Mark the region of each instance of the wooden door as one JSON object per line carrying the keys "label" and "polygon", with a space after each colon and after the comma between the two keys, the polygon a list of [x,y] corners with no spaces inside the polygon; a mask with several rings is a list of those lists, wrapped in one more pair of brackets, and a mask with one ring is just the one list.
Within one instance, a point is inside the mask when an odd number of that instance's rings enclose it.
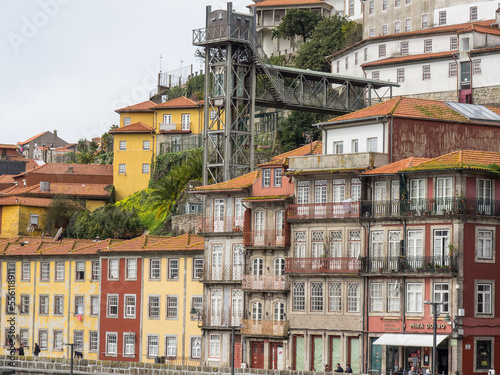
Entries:
{"label": "wooden door", "polygon": [[264,369],[264,343],[262,342],[252,342],[252,368]]}

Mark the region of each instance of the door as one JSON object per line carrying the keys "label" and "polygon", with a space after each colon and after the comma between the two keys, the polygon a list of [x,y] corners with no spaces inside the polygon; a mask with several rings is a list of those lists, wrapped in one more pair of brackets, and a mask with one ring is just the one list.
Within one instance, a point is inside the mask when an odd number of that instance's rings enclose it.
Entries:
{"label": "door", "polygon": [[252,351],[252,368],[263,369],[264,367],[264,344],[265,343],[261,342],[252,341],[251,345]]}
{"label": "door", "polygon": [[478,179],[478,207],[479,213],[484,214],[491,215],[492,210],[491,209],[491,197],[492,199],[491,190],[491,180],[487,179]]}
{"label": "door", "polygon": [[298,182],[297,193],[297,200],[298,208],[297,213],[299,216],[303,216],[307,215],[309,211],[307,210],[309,209],[307,205],[309,202],[309,183],[306,181],[300,181]]}
{"label": "door", "polygon": [[413,231],[408,231],[407,236],[408,236],[407,241],[408,242],[407,249],[407,264],[408,268],[412,269],[416,269],[422,267],[423,261],[423,232],[420,230],[411,230]]}
{"label": "door", "polygon": [[264,231],[265,227],[264,212],[262,211],[257,211],[256,213],[255,211],[254,232],[254,245],[256,246],[265,244],[264,243]]}
{"label": "door", "polygon": [[285,245],[285,238],[284,234],[285,222],[285,214],[284,210],[280,210],[276,212],[276,245]]}
{"label": "door", "polygon": [[449,259],[448,255],[449,247],[449,230],[434,230],[434,264],[439,266],[448,265],[449,267]]}
{"label": "door", "polygon": [[244,269],[244,248],[242,244],[233,244],[233,276],[233,280],[242,280],[242,277]]}
{"label": "door", "polygon": [[212,245],[212,276],[212,280],[222,280],[222,249],[222,245]]}
{"label": "door", "polygon": [[274,369],[282,370],[284,369],[283,354],[283,345],[280,343],[276,343],[272,342],[274,343],[270,343],[270,355],[269,357],[270,361],[269,368],[276,370]]}
{"label": "door", "polygon": [[244,214],[244,209],[242,201],[243,198],[235,198],[235,221],[234,226],[235,224],[235,229],[241,231],[243,230]]}
{"label": "door", "polygon": [[324,370],[323,365],[323,340],[322,336],[312,336],[311,359],[312,357],[311,364],[311,371],[318,371],[320,372]]}
{"label": "door", "polygon": [[370,364],[371,364],[369,372],[370,373],[382,374],[382,346],[380,345],[373,345],[373,342],[377,340],[377,338],[372,338],[371,341],[372,341],[371,350],[371,360]]}
{"label": "door", "polygon": [[423,210],[423,201],[425,194],[425,179],[410,179],[410,210],[419,213]]}
{"label": "door", "polygon": [[240,326],[241,324],[241,320],[243,316],[243,291],[240,289],[233,289],[232,292],[232,306],[231,325],[234,326]]}
{"label": "door", "polygon": [[219,326],[221,325],[222,315],[222,289],[214,289],[212,290],[211,291],[211,318],[210,316],[211,321],[211,325],[215,326]]}
{"label": "door", "polygon": [[452,180],[450,176],[445,178],[436,178],[436,200],[437,206],[436,208],[438,213],[443,213],[443,211],[450,211],[452,207],[451,203],[452,193]]}
{"label": "door", "polygon": [[241,368],[242,356],[242,352],[241,335],[235,335],[234,348],[235,352],[234,357],[234,367],[237,368]]}
{"label": "door", "polygon": [[224,212],[225,208],[224,199],[215,199],[214,202],[214,232],[223,232],[224,230]]}
{"label": "door", "polygon": [[326,216],[326,200],[327,188],[326,184],[327,184],[326,180],[319,180],[315,182],[315,209],[314,207],[315,213],[315,217],[318,218],[322,218]]}

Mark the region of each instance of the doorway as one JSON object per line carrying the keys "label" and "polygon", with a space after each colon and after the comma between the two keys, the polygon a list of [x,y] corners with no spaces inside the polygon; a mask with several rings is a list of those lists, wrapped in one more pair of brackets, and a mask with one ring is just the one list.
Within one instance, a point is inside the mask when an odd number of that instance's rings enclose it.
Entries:
{"label": "doorway", "polygon": [[253,341],[251,346],[252,350],[252,368],[263,369],[264,369],[264,342],[257,342]]}

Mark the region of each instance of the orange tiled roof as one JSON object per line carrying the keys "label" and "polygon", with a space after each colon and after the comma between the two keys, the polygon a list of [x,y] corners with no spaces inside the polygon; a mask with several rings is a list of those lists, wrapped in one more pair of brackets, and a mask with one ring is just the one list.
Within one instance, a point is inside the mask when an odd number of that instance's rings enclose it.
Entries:
{"label": "orange tiled roof", "polygon": [[470,24],[469,26],[458,31],[457,34],[459,34],[473,31],[481,33],[489,34],[494,35],[499,35],[500,37],[500,29],[499,27],[495,27],[487,26],[479,24]]}
{"label": "orange tiled roof", "polygon": [[19,146],[11,144],[0,144],[0,149],[15,149],[15,150],[19,149]]}
{"label": "orange tiled roof", "polygon": [[15,181],[12,175],[0,175],[0,183],[15,183]]}
{"label": "orange tiled roof", "polygon": [[157,104],[148,99],[147,101],[121,108],[114,111],[118,113],[139,112],[153,112],[152,107],[153,107]]}
{"label": "orange tiled roof", "polygon": [[51,182],[49,191],[41,191],[40,184],[33,185],[28,187],[16,186],[8,188],[0,192],[0,196],[4,197],[7,196],[15,196],[13,195],[24,196],[51,197],[57,195],[85,197],[100,197],[104,199],[109,198],[110,192],[106,189],[111,185],[107,184],[98,184],[76,183],[57,183]]}
{"label": "orange tiled roof", "polygon": [[491,47],[476,49],[470,51],[471,56],[472,55],[476,55],[485,53],[492,52],[500,51],[500,46],[495,46],[497,47]]}
{"label": "orange tiled roof", "polygon": [[186,234],[175,237],[169,238],[164,241],[158,242],[154,244],[144,247],[143,250],[150,251],[204,251],[204,237],[194,234]]}
{"label": "orange tiled roof", "polygon": [[188,97],[181,96],[183,97],[176,98],[165,102],[154,106],[154,109],[176,108],[184,108],[199,107],[204,104],[202,103],[204,102],[197,102],[187,98]]}
{"label": "orange tiled roof", "polygon": [[201,191],[205,192],[212,191],[235,190],[242,190],[251,187],[258,177],[259,173],[258,171],[253,171],[246,174],[235,178],[231,180],[215,184],[202,186],[198,187],[193,190],[197,191]]}
{"label": "orange tiled roof", "polygon": [[291,157],[310,155],[322,155],[322,141],[314,141],[314,142],[300,147],[296,149],[289,151],[279,155],[275,156],[267,163],[260,164],[259,167],[284,165],[288,164],[288,159]]}
{"label": "orange tiled roof", "polygon": [[18,142],[17,144],[21,146],[27,144],[33,140],[43,135],[49,131],[45,131],[41,133],[30,138],[23,142]]}
{"label": "orange tiled roof", "polygon": [[360,65],[363,68],[365,68],[382,65],[398,64],[398,63],[415,61],[424,60],[432,60],[436,59],[449,58],[453,56],[456,51],[444,51],[446,52],[429,53],[414,55],[407,55],[395,57],[392,57],[380,60],[373,61],[365,64]]}
{"label": "orange tiled roof", "polygon": [[120,133],[153,133],[154,129],[151,127],[141,122],[138,122],[118,128],[117,128],[109,132],[109,133],[113,134]]}
{"label": "orange tiled roof", "polygon": [[362,175],[373,175],[392,174],[396,173],[404,169],[421,164],[422,163],[432,159],[426,158],[411,157],[386,165],[382,166],[366,172],[362,173]]}
{"label": "orange tiled roof", "polygon": [[164,241],[169,237],[161,236],[143,235],[130,240],[120,242],[106,247],[100,250],[104,252],[114,252],[139,251],[146,247],[161,241]]}
{"label": "orange tiled roof", "polygon": [[500,153],[494,152],[480,151],[465,150],[461,151],[456,151],[421,163],[417,165],[406,168],[405,171],[443,170],[456,169],[471,169],[492,170],[487,165],[494,164],[500,165]]}
{"label": "orange tiled roof", "polygon": [[23,197],[19,196],[10,196],[8,197],[0,198],[0,206],[14,206],[14,205],[34,207],[43,207],[48,208],[53,199],[45,198]]}
{"label": "orange tiled roof", "polygon": [[39,165],[34,159],[26,159],[26,170],[30,170],[35,168],[36,167],[40,166]]}
{"label": "orange tiled roof", "polygon": [[286,6],[290,6],[313,5],[327,5],[331,6],[323,1],[319,0],[265,0],[256,4],[252,4],[247,6],[248,7],[265,7]]}
{"label": "orange tiled roof", "polygon": [[78,174],[87,175],[92,174],[90,175],[113,176],[113,165],[87,164],[82,164],[60,163],[48,163],[34,168],[16,176],[22,176],[28,173],[55,174],[67,174],[80,175]]}
{"label": "orange tiled roof", "polygon": [[[333,123],[333,124],[345,121],[381,116],[393,115],[395,117],[408,117],[424,119],[441,120],[445,120],[451,122],[455,122],[478,123],[478,121],[473,121],[465,117],[447,105],[442,101],[414,98],[406,97],[397,97],[374,105],[349,114],[334,118],[323,124]],[[494,112],[500,114],[500,108],[497,107],[485,106]]]}
{"label": "orange tiled roof", "polygon": [[[461,30],[468,27],[472,24],[468,22],[466,23],[443,26],[439,26],[431,28],[426,29],[387,35],[371,37],[372,38],[366,38],[352,45],[334,53],[326,57],[327,60],[331,60],[336,58],[337,56],[341,56],[350,51],[356,49],[360,46],[374,41],[380,41],[396,39],[400,39],[409,37],[422,35],[446,33],[457,33]],[[485,26],[489,26],[493,24],[495,20],[492,19],[488,20],[480,21],[472,23],[475,25]]]}

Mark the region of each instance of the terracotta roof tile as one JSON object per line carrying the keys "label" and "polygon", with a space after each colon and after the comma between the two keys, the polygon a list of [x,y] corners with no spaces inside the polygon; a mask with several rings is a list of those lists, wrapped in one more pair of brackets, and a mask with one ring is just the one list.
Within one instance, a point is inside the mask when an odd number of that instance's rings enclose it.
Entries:
{"label": "terracotta roof tile", "polygon": [[15,181],[13,177],[13,175],[0,175],[0,183],[15,183]]}
{"label": "terracotta roof tile", "polygon": [[199,107],[204,104],[202,103],[204,102],[197,102],[187,98],[188,97],[181,96],[183,97],[176,98],[157,105],[153,108],[156,110],[157,109],[174,108],[184,108]]}
{"label": "terracotta roof tile", "polygon": [[158,242],[154,244],[144,247],[143,251],[204,251],[204,237],[194,234],[185,234],[183,235],[167,239],[164,241]]}
{"label": "terracotta roof tile", "polygon": [[153,107],[157,104],[148,99],[147,101],[121,108],[114,111],[118,113],[139,112],[153,112]]}
{"label": "terracotta roof tile", "polygon": [[258,171],[253,171],[246,174],[235,178],[231,180],[215,184],[202,186],[195,188],[194,191],[201,191],[205,192],[212,191],[235,190],[240,190],[251,187],[255,181],[258,177],[259,173]]}
{"label": "terracotta roof tile", "polygon": [[470,24],[469,26],[465,28],[458,31],[457,34],[459,34],[473,31],[481,33],[489,34],[494,35],[500,35],[500,29],[499,27],[495,27],[487,26],[479,24]]}
{"label": "terracotta roof tile", "polygon": [[30,138],[23,142],[18,142],[17,144],[21,146],[27,144],[37,138],[43,135],[49,131],[45,131],[41,133]]}
{"label": "terracotta roof tile", "polygon": [[40,190],[40,184],[34,185],[27,187],[15,186],[4,190],[0,192],[0,197],[4,196],[21,195],[25,196],[48,197],[52,197],[58,195],[84,197],[100,197],[104,199],[110,197],[110,191],[108,190],[109,184],[93,184],[71,183],[56,183],[52,182],[50,185],[50,191],[46,192]]}
{"label": "terracotta roof tile", "polygon": [[311,155],[322,155],[322,141],[315,141],[311,143],[281,154],[273,157],[268,163],[264,163],[259,165],[259,167],[270,166],[286,165],[290,157],[302,156]]}
{"label": "terracotta roof tile", "polygon": [[22,176],[28,173],[45,174],[61,174],[84,175],[90,175],[113,176],[113,165],[87,164],[82,164],[60,163],[48,163],[34,168],[16,176]]}
{"label": "terracotta roof tile", "polygon": [[11,197],[0,198],[0,206],[13,206],[15,205],[31,207],[43,207],[48,208],[53,199],[43,198],[24,197],[18,196],[9,196]]}
{"label": "terracotta roof tile", "polygon": [[18,145],[8,144],[0,144],[0,149],[13,149],[18,150],[19,148],[19,146]]}
{"label": "terracotta roof tile", "polygon": [[267,7],[286,6],[290,6],[313,5],[330,5],[320,0],[265,0],[256,4],[252,4],[247,6],[248,7]]}
{"label": "terracotta roof tile", "polygon": [[456,51],[444,51],[446,52],[429,53],[414,55],[408,55],[388,58],[374,61],[369,63],[363,64],[360,66],[363,68],[375,67],[375,66],[396,64],[409,62],[423,60],[432,60],[436,59],[449,58],[453,56]]}
{"label": "terracotta roof tile", "polygon": [[154,129],[151,127],[141,122],[136,123],[117,128],[111,131],[108,132],[112,134],[127,133],[153,133]]}
{"label": "terracotta roof tile", "polygon": [[409,167],[415,166],[432,159],[426,158],[409,157],[411,158],[404,159],[387,165],[382,166],[366,172],[362,173],[362,175],[374,175],[393,174],[398,172]]}
{"label": "terracotta roof tile", "polygon": [[161,236],[142,235],[133,239],[124,241],[117,243],[112,244],[107,247],[102,249],[102,252],[122,252],[139,251],[145,247],[165,240],[169,237]]}
{"label": "terracotta roof tile", "polygon": [[480,151],[465,150],[461,151],[457,151],[444,155],[405,169],[405,171],[416,171],[462,169],[469,169],[492,170],[488,166],[491,164],[495,164],[500,165],[500,153],[494,152]]}

